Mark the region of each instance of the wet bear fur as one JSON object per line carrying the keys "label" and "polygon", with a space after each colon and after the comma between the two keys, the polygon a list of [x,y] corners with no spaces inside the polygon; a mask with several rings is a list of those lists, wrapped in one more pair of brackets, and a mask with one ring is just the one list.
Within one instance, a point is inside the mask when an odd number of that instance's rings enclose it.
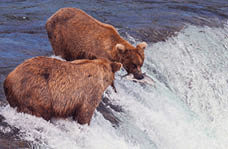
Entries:
{"label": "wet bear fur", "polygon": [[114,73],[120,69],[121,65],[120,63],[115,63],[104,59],[88,60],[63,61],[54,58],[44,57],[36,57],[25,61],[13,70],[6,78],[4,82],[4,89],[7,100],[12,107],[17,107],[18,112],[25,112],[39,117],[43,117],[45,120],[49,120],[53,117],[60,117],[64,118],[72,116],[74,120],[81,124],[89,124],[95,109],[101,101],[101,96],[108,86],[113,84],[114,78]]}
{"label": "wet bear fur", "polygon": [[55,54],[56,55],[60,56],[69,61],[77,59],[86,59],[105,58],[113,61],[121,62],[128,73],[132,73],[136,79],[143,79],[143,75],[141,71],[142,66],[144,61],[144,50],[147,45],[145,42],[140,43],[135,47],[121,37],[115,28],[111,25],[103,23],[95,19],[87,14],[83,11],[79,9],[75,8],[61,8],[47,20],[46,24],[46,28],[51,45]]}

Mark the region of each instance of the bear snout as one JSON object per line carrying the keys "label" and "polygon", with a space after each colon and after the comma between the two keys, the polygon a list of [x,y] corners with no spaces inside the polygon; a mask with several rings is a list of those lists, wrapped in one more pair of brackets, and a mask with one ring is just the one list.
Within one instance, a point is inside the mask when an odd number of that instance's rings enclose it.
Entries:
{"label": "bear snout", "polygon": [[136,78],[138,80],[142,80],[144,77],[143,73],[134,73],[133,76],[134,74],[134,78]]}

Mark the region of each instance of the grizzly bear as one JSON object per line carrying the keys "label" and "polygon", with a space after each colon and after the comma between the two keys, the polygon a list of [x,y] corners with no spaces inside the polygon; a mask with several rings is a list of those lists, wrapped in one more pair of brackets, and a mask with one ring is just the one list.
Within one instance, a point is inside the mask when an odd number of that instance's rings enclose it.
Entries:
{"label": "grizzly bear", "polygon": [[59,56],[69,61],[77,59],[86,59],[105,58],[110,60],[113,62],[121,62],[128,73],[132,73],[136,79],[143,79],[143,73],[140,71],[144,61],[144,50],[147,45],[145,42],[140,43],[135,47],[121,37],[115,28],[111,25],[103,23],[95,19],[87,14],[83,11],[79,9],[75,8],[62,8],[59,10],[47,20],[46,24],[46,28],[48,35],[49,40],[52,46],[54,53]]}
{"label": "grizzly bear", "polygon": [[41,56],[27,60],[14,69],[7,77],[4,82],[4,89],[7,100],[12,107],[17,107],[18,112],[25,112],[39,117],[43,117],[45,120],[49,120],[53,117],[63,117],[61,118],[71,117],[79,123],[82,124],[89,124],[94,111],[100,102],[103,93],[109,85],[112,85],[114,80],[114,73],[119,70],[122,64],[121,63],[111,62],[105,59],[86,60],[77,60],[69,62],[47,57],[42,57]]}

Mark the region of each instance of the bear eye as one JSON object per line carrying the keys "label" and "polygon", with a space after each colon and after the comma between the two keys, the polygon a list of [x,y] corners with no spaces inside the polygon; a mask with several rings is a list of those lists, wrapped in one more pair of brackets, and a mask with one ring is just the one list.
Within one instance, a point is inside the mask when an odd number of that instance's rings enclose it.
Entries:
{"label": "bear eye", "polygon": [[133,69],[137,68],[137,65],[136,64],[132,64]]}

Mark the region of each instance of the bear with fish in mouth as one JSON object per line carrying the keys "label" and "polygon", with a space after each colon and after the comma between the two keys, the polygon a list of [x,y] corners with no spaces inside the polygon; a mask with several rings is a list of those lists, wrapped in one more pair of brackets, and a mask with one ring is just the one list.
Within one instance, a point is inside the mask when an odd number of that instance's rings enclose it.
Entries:
{"label": "bear with fish in mouth", "polygon": [[140,43],[135,47],[121,37],[115,28],[111,25],[103,23],[95,19],[87,14],[83,11],[79,9],[75,8],[61,8],[47,20],[46,24],[46,28],[48,35],[49,40],[51,43],[55,55],[60,56],[65,59],[69,61],[77,59],[88,59],[105,58],[113,62],[117,61],[122,63],[128,74],[132,73],[136,79],[143,79],[144,77],[143,73],[141,72],[141,68],[143,64],[144,60],[144,50],[147,45],[145,42]]}
{"label": "bear with fish in mouth", "polygon": [[4,89],[7,100],[12,107],[17,107],[17,111],[28,113],[39,117],[43,117],[45,120],[49,120],[53,117],[60,117],[64,118],[72,116],[74,120],[81,124],[89,124],[95,109],[102,99],[102,95],[109,85],[113,85],[115,72],[121,68],[122,64],[115,62],[111,62],[105,59],[86,60],[88,59],[80,60],[76,60],[69,62],[47,57],[42,57],[40,56],[27,60],[14,69],[7,77],[4,82]]}

